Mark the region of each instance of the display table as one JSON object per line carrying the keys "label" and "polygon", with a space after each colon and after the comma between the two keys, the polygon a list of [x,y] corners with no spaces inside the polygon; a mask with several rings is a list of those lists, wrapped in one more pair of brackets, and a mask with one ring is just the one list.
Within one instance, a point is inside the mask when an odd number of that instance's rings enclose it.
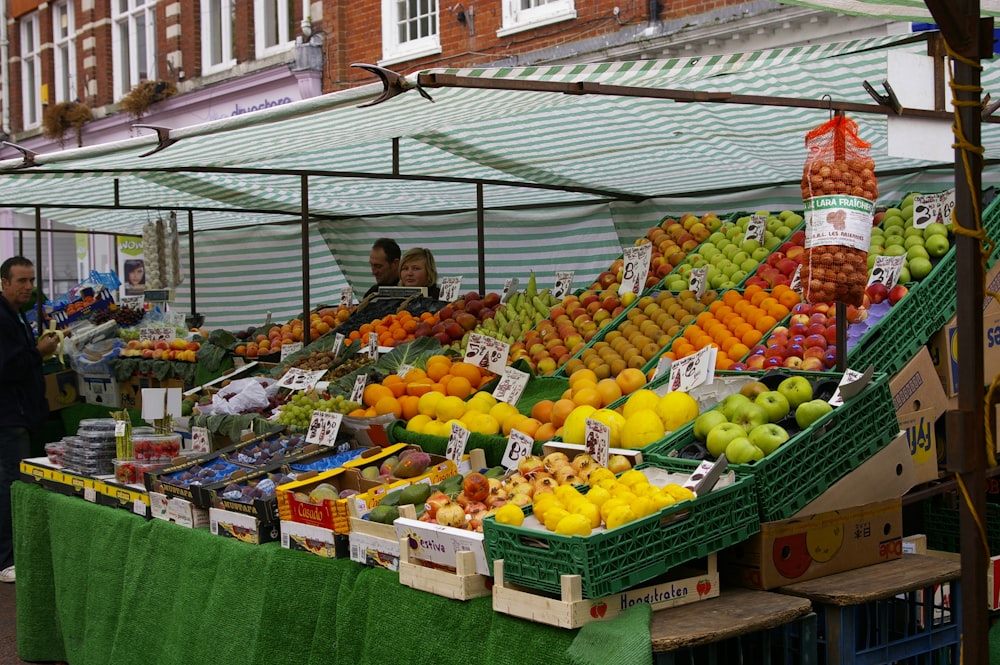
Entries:
{"label": "display table", "polygon": [[493,612],[490,596],[462,603],[401,586],[395,573],[366,567],[349,560],[331,560],[282,548],[276,543],[256,546],[157,520],[147,521],[127,511],[92,504],[78,497],[62,496],[36,485],[16,482],[13,492],[17,577],[17,649],[22,660],[65,661],[72,665],[111,663],[248,665],[255,664],[444,664],[544,662],[548,665],[571,662],[566,652],[580,631],[557,629]]}

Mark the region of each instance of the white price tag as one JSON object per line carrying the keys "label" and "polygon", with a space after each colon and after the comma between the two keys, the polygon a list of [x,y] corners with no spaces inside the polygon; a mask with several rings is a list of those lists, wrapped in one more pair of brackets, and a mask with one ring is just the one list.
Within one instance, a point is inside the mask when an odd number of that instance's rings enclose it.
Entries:
{"label": "white price tag", "polygon": [[340,333],[336,333],[335,338],[334,344],[332,348],[332,353],[335,358],[338,356],[343,346],[343,342],[345,338],[344,334]]}
{"label": "white price tag", "polygon": [[877,256],[867,283],[866,288],[876,283],[883,283],[887,289],[891,289],[896,284],[906,256]]}
{"label": "white price tag", "polygon": [[643,243],[642,245],[623,248],[624,264],[622,282],[619,288],[619,293],[623,294],[630,291],[639,294],[644,290],[650,262],[652,249],[652,243]]}
{"label": "white price tag", "polygon": [[506,366],[509,349],[509,345],[501,341],[482,334],[470,334],[464,357],[464,362],[476,365],[483,369],[487,369],[497,374],[502,374]]}
{"label": "white price tag", "polygon": [[314,387],[318,381],[320,381],[326,373],[326,370],[319,370],[311,371],[292,367],[287,370],[278,383],[279,388],[287,388],[293,391],[299,391],[308,390]]}
{"label": "white price tag", "polygon": [[174,327],[164,326],[158,326],[154,327],[146,327],[140,328],[139,335],[140,341],[169,341],[174,339],[176,335]]}
{"label": "white price tag", "polygon": [[519,284],[519,278],[508,278],[505,282],[501,296],[501,302],[506,303],[513,293],[517,292]]}
{"label": "white price tag", "polygon": [[801,264],[796,267],[796,269],[790,281],[790,288],[797,293],[801,295],[802,291],[801,274],[802,266]]}
{"label": "white price tag", "polygon": [[654,379],[668,374],[673,362],[670,357],[665,354],[659,357],[654,375]]}
{"label": "white price tag", "polygon": [[689,289],[694,293],[696,298],[699,299],[704,295],[707,285],[707,270],[706,266],[701,268],[694,268],[690,271],[689,278]]}
{"label": "white price tag", "polygon": [[610,428],[605,424],[599,421],[587,417],[585,424],[586,429],[585,438],[585,444],[587,451],[597,462],[601,467],[607,467],[609,454]]}
{"label": "white price tag", "polygon": [[457,465],[461,463],[469,437],[471,433],[458,422],[452,422],[451,429],[447,445],[445,456]]}
{"label": "white price tag", "polygon": [[713,346],[707,346],[692,355],[675,360],[671,365],[667,392],[677,391],[688,392],[700,385],[707,383],[714,379],[714,368],[718,349]]}
{"label": "white price tag", "polygon": [[372,331],[368,336],[368,343],[366,351],[368,357],[374,360],[378,360],[378,334]]}
{"label": "white price tag", "polygon": [[399,377],[405,379],[406,375],[413,369],[413,366],[404,363],[400,365],[396,372]]}
{"label": "white price tag", "polygon": [[[930,224],[940,221],[942,211],[941,208],[941,200],[938,194],[916,194],[913,200],[913,226],[916,228],[924,228]],[[955,192],[952,189],[952,197]]]}
{"label": "white price tag", "polygon": [[125,435],[127,430],[128,422],[123,420],[116,420],[114,434],[117,438]]}
{"label": "white price tag", "polygon": [[119,300],[119,307],[136,310],[142,310],[144,307],[144,296],[140,294],[141,295],[136,295],[122,296]]}
{"label": "white price tag", "polygon": [[952,222],[952,215],[956,204],[954,187],[938,194],[939,202],[940,222],[946,225]]}
{"label": "white price tag", "polygon": [[841,379],[838,384],[838,388],[827,402],[832,406],[837,407],[844,405],[844,399],[841,394],[840,387],[847,383],[851,383],[860,379],[864,376],[864,374],[855,370],[846,369]]}
{"label": "white price tag", "polygon": [[351,287],[346,287],[341,289],[340,298],[340,306],[345,307],[351,307],[353,304],[353,291]]}
{"label": "white price tag", "polygon": [[364,391],[368,377],[366,373],[362,373],[357,376],[351,394],[350,401],[360,404],[362,401]]}
{"label": "white price tag", "polygon": [[197,452],[203,453],[207,453],[211,451],[211,443],[209,431],[206,427],[193,426],[191,429],[192,441],[192,449]]}
{"label": "white price tag", "polygon": [[85,487],[83,490],[84,499],[90,502],[95,503],[97,498],[95,489],[91,487]]}
{"label": "white price tag", "polygon": [[446,302],[452,302],[458,299],[462,277],[452,276],[441,278],[439,299]]}
{"label": "white price tag", "polygon": [[315,443],[323,446],[332,447],[336,445],[336,438],[340,428],[343,418],[343,414],[337,413],[318,411],[314,411],[312,417],[306,437],[306,443]]}
{"label": "white price tag", "polygon": [[512,429],[509,435],[507,447],[501,462],[504,467],[510,470],[516,470],[518,461],[522,458],[528,456],[532,453],[533,443],[533,439],[526,434],[515,429]]}
{"label": "white price tag", "polygon": [[767,219],[765,216],[757,214],[751,214],[743,240],[756,240],[763,245]]}
{"label": "white price tag", "polygon": [[529,378],[529,374],[521,371],[509,366],[504,368],[502,376],[493,393],[494,398],[512,405],[516,405],[521,396]]}
{"label": "white price tag", "polygon": [[303,348],[303,342],[292,342],[294,343],[284,344],[281,346],[280,359],[281,363],[289,356],[299,351]]}
{"label": "white price tag", "polygon": [[146,512],[147,505],[143,500],[139,499],[135,499],[133,503],[133,511],[136,515],[145,516],[147,511]]}
{"label": "white price tag", "polygon": [[555,283],[551,292],[556,299],[561,299],[570,293],[575,275],[575,271],[557,271],[555,277]]}

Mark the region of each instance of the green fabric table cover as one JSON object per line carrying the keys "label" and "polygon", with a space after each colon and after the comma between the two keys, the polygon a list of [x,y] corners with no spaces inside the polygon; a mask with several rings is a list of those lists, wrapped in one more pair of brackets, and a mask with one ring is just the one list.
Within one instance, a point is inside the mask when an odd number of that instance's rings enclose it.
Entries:
{"label": "green fabric table cover", "polygon": [[[628,634],[618,641],[606,639],[612,622],[590,624],[578,630],[559,629],[494,612],[489,596],[462,603],[402,586],[395,573],[366,567],[349,560],[331,560],[281,548],[277,543],[255,546],[155,519],[147,521],[127,511],[92,504],[78,497],[63,496],[31,483],[16,482],[13,490],[17,587],[17,649],[22,659],[32,661],[66,661],[71,665],[128,664],[301,665],[313,663],[466,665],[471,661],[496,664],[606,662],[653,662],[649,647],[635,659],[636,642],[649,644],[648,622],[622,622]],[[577,658],[569,648],[578,635],[589,645],[589,658]],[[601,640],[586,639],[592,628],[600,627]]]}

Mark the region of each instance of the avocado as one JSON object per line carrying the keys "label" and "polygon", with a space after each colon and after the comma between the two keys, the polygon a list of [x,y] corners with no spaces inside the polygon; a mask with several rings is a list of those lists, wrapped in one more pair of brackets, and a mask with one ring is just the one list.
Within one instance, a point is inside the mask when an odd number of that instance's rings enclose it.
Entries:
{"label": "avocado", "polygon": [[422,506],[432,491],[429,484],[425,483],[415,483],[403,488],[400,492],[399,501],[399,505],[412,504]]}
{"label": "avocado", "polygon": [[386,524],[392,524],[399,515],[398,510],[395,506],[386,506],[383,502],[373,508],[369,514],[369,520],[375,522]]}
{"label": "avocado", "polygon": [[402,491],[402,489],[398,489],[390,492],[379,502],[379,505],[388,506],[395,506],[399,505]]}

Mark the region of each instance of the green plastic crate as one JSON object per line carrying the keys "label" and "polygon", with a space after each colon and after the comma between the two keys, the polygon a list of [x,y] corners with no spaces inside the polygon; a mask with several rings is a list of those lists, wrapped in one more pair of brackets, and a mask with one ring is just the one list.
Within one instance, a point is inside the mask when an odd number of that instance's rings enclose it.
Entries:
{"label": "green plastic crate", "polygon": [[[927,537],[927,548],[958,553],[960,549],[960,519],[956,496],[936,496],[923,501],[924,530]],[[987,501],[984,525],[988,544],[991,553],[1000,552],[1000,503]]]}
{"label": "green plastic crate", "polygon": [[[505,581],[557,595],[561,592],[561,575],[580,575],[582,584],[582,593],[585,598],[597,598],[621,591],[651,579],[682,563],[707,555],[744,540],[759,531],[760,525],[754,502],[754,478],[737,470],[735,483],[689,501],[683,501],[615,529],[598,531],[586,537],[569,536],[497,523],[491,515],[484,520],[484,537],[488,561],[503,559]],[[643,464],[635,468],[655,466],[679,473],[689,473],[690,469],[674,460],[665,460],[660,464]],[[525,513],[530,514],[532,509],[526,506]]]}
{"label": "green plastic crate", "polygon": [[[889,386],[888,374],[876,373],[871,382],[861,393],[824,416],[769,455],[755,463],[732,465],[737,469],[755,475],[760,521],[772,521],[788,519],[819,496],[844,475],[855,469],[890,442],[900,432]],[[655,461],[670,457],[686,446],[695,442],[692,422],[662,440],[643,449],[644,457]],[[826,374],[803,372],[788,372],[812,378],[840,378],[840,374]],[[696,460],[676,459],[692,468],[698,465]]]}

